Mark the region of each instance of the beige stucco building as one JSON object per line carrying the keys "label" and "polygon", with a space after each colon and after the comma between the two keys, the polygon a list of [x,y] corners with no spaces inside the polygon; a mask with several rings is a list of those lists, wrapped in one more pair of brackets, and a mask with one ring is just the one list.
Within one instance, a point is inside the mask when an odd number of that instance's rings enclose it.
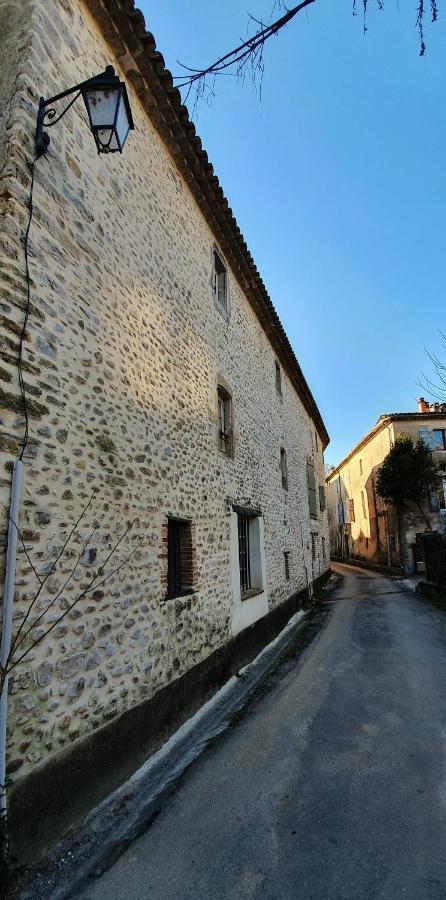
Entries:
{"label": "beige stucco building", "polygon": [[406,572],[425,571],[417,537],[426,530],[426,521],[415,507],[405,510],[399,528],[395,510],[384,503],[376,493],[376,478],[379,468],[399,434],[409,435],[415,443],[421,437],[432,450],[435,462],[440,466],[437,490],[432,493],[429,504],[424,511],[433,531],[443,534],[446,530],[446,405],[437,403],[428,405],[422,397],[418,402],[418,412],[385,414],[381,416],[375,426],[326,477],[327,508],[329,520],[331,555],[336,558],[352,558],[392,566],[403,566]]}
{"label": "beige stucco building", "polygon": [[11,674],[7,745],[11,819],[17,853],[33,853],[50,816],[56,832],[86,807],[127,774],[188,709],[276,633],[312,584],[328,570],[328,526],[325,508],[323,451],[329,439],[324,423],[212,167],[140,13],[129,0],[0,0],[0,31],[4,37],[1,80],[0,156],[1,184],[1,478],[2,506],[9,506],[12,464],[23,448],[25,425],[17,365],[27,299],[23,240],[29,217],[30,174],[39,96],[49,97],[113,65],[127,86],[135,126],[121,154],[97,155],[81,97],[51,131],[50,149],[34,166],[34,212],[29,241],[30,303],[23,344],[22,367],[29,422],[19,520],[23,544],[18,551],[13,624],[19,628],[38,589],[40,594],[25,647],[39,641]]}

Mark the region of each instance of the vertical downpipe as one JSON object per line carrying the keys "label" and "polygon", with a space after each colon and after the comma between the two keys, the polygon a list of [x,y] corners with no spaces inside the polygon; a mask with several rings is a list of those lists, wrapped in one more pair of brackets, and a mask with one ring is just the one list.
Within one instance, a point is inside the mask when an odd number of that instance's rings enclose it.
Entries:
{"label": "vertical downpipe", "polygon": [[[11,646],[13,604],[15,581],[18,526],[22,472],[22,461],[18,458],[14,463],[11,488],[11,499],[9,517],[7,545],[5,581],[3,600],[2,635],[0,651],[0,664],[3,670],[6,666]],[[8,677],[6,676],[0,698],[0,820],[6,817],[7,812],[6,789],[6,741],[8,686]]]}

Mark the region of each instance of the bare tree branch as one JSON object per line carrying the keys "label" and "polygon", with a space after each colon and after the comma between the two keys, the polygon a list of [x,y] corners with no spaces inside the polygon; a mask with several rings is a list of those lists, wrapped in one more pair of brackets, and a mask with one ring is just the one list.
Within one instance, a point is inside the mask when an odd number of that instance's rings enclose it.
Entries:
{"label": "bare tree branch", "polygon": [[[442,403],[446,403],[446,363],[441,360],[438,354],[425,348],[425,353],[431,364],[434,372],[434,376],[435,380],[426,376],[423,370],[417,380],[417,384],[427,393]],[[439,333],[441,336],[444,350],[446,356],[446,334],[439,328]]]}
{"label": "bare tree branch", "polygon": [[15,648],[11,647],[5,667],[0,672],[0,694],[2,691],[5,680],[10,673],[26,656],[48,636],[51,632],[83,598],[104,583],[124,566],[142,545],[142,539],[121,562],[98,582],[97,579],[103,575],[104,568],[126,536],[131,530],[138,519],[134,519],[128,526],[123,533],[115,543],[111,549],[103,563],[95,574],[90,580],[87,585],[73,601],[49,627],[38,637],[30,643],[29,647],[17,658],[13,660],[12,656],[17,652],[17,648],[22,645],[29,633],[33,629],[34,625],[29,628],[26,633],[21,636],[20,641],[15,643]]}
{"label": "bare tree branch", "polygon": [[87,540],[83,542],[83,546],[79,553],[75,564],[63,585],[54,597],[50,601],[46,607],[34,620],[26,631],[22,633],[22,635],[18,641],[19,633],[18,631],[11,644],[10,655],[11,657],[18,646],[24,642],[27,636],[37,625],[48,612],[53,605],[61,596],[74,575],[82,557],[93,535],[97,529],[96,525]]}
{"label": "bare tree branch", "polygon": [[[95,488],[88,502],[82,511],[69,533],[61,549],[46,575],[41,581],[39,577],[40,586],[30,604],[25,616],[20,625],[17,633],[15,639],[19,636],[25,625],[35,605],[46,582],[55,569],[55,567],[62,556],[80,522],[85,515],[91,504],[97,492]],[[18,530],[17,524],[13,523],[15,528]]]}
{"label": "bare tree branch", "polygon": [[203,69],[195,69],[179,62],[185,72],[190,72],[190,76],[174,76],[175,80],[179,82],[178,88],[187,87],[189,95],[191,86],[198,81],[205,82],[207,76],[221,74],[231,67],[236,68],[236,73],[240,74],[240,68],[269,38],[276,34],[286,25],[302,10],[317,0],[303,0],[298,4],[290,9],[276,21],[260,29],[251,37],[244,41],[232,50],[225,54],[210,65]]}
{"label": "bare tree branch", "polygon": [[[257,26],[255,33],[207,66],[200,69],[178,62],[184,71],[182,75],[173,76],[179,89],[186,88],[184,100],[186,104],[193,87],[195,87],[195,98],[193,106],[195,111],[198,100],[207,95],[208,100],[214,96],[216,75],[229,74],[244,81],[246,67],[250,66],[251,74],[254,84],[257,77],[262,78],[264,70],[263,54],[265,43],[293,20],[297,14],[312,5],[317,0],[303,0],[288,10],[282,3],[278,5],[286,10],[283,15],[266,25],[263,21],[248,13],[248,20]],[[420,44],[420,56],[424,55],[426,48],[424,37],[424,25],[427,3],[429,4],[432,22],[436,22],[438,17],[438,0],[419,0],[416,12],[416,27],[418,31]],[[353,16],[357,15],[357,4],[361,2],[364,35],[367,31],[367,17],[369,0],[351,0]],[[384,8],[384,0],[375,0],[375,4],[381,12]],[[273,13],[278,4],[274,2]],[[208,79],[213,79],[210,85]]]}

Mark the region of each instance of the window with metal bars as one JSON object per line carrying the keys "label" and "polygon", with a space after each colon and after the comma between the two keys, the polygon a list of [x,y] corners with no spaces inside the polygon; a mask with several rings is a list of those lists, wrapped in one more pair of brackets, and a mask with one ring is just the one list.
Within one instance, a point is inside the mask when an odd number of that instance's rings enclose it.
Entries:
{"label": "window with metal bars", "polygon": [[285,579],[288,580],[290,579],[290,551],[284,551],[285,576]]}
{"label": "window with metal bars", "polygon": [[242,596],[252,590],[251,575],[250,548],[250,516],[243,514],[238,514],[238,521],[239,556],[240,578],[240,584]]}
{"label": "window with metal bars", "polygon": [[317,556],[317,540],[318,536],[317,532],[311,532],[311,546],[312,560],[316,562]]}
{"label": "window with metal bars", "polygon": [[218,445],[220,450],[228,456],[233,456],[232,425],[232,400],[230,395],[220,384],[217,391],[218,409]]}

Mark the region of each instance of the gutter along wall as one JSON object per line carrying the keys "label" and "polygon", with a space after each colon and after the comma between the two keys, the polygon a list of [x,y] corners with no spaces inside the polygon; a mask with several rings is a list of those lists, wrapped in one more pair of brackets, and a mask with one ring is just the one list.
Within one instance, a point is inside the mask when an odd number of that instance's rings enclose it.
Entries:
{"label": "gutter along wall", "polygon": [[[96,495],[42,594],[40,629],[55,621],[90,580],[130,521],[139,518],[131,534],[126,535],[109,568],[123,565],[104,585],[90,592],[24,661],[12,678],[9,718],[8,761],[12,783],[12,823],[24,823],[24,796],[42,797],[48,771],[76,772],[76,790],[82,795],[85,747],[97,762],[101,727],[119,732],[121,715],[136,709],[187,673],[197,671],[237,635],[286,603],[306,585],[305,568],[314,579],[328,570],[321,543],[329,538],[325,513],[310,521],[306,477],[307,456],[315,458],[317,481],[324,483],[321,436],[316,450],[316,428],[326,436],[311,395],[296,393],[297,378],[282,370],[283,398],[275,390],[276,351],[234,274],[227,257],[133,89],[129,90],[135,125],[122,156],[98,157],[80,100],[51,132],[50,152],[37,163],[31,243],[32,304],[24,355],[31,437],[26,455],[20,524],[28,552],[40,578],[46,574],[95,487]],[[10,467],[22,437],[23,420],[17,382],[17,338],[23,318],[24,272],[22,243],[38,100],[95,74],[111,63],[120,67],[86,6],[74,0],[25,2],[16,63],[18,94],[10,130],[7,177],[2,193],[6,236],[1,248],[4,325],[2,473],[2,503],[9,503]],[[258,595],[241,602],[234,570],[234,505],[262,511],[263,585]],[[192,521],[194,529],[196,580],[194,593],[166,601],[166,517]],[[217,447],[217,383],[230,387],[234,413],[234,459],[224,456]],[[22,620],[39,583],[24,553],[19,557],[14,622]],[[216,307],[213,294],[213,254],[216,246],[229,269],[230,315],[227,320]],[[67,826],[73,791],[59,787],[52,801]],[[289,490],[281,488],[280,447],[287,449]],[[285,578],[284,551],[290,552],[290,578]],[[81,546],[95,530],[86,550]],[[310,531],[315,534],[313,559]]]}

